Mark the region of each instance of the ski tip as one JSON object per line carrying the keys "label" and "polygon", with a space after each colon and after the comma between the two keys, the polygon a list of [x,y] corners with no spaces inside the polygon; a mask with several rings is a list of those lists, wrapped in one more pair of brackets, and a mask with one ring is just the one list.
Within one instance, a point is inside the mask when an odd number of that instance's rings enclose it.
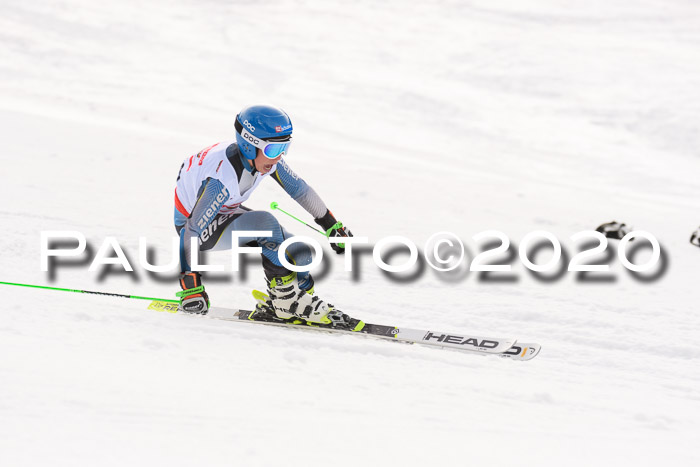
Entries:
{"label": "ski tip", "polygon": [[505,352],[499,355],[502,357],[511,359],[515,360],[524,361],[530,360],[536,357],[539,353],[541,349],[541,345],[534,343],[517,343]]}

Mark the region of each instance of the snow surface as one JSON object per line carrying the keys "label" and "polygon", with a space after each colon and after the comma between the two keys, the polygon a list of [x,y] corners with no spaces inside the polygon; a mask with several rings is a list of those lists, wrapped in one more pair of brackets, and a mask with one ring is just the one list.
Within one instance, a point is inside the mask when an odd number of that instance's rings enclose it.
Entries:
{"label": "snow surface", "polygon": [[[612,257],[611,281],[582,282],[574,272],[539,281],[515,259],[512,281],[487,282],[472,273],[441,275],[428,268],[414,281],[391,281],[364,254],[358,279],[343,270],[343,259],[327,253],[328,272],[316,287],[320,295],[366,321],[515,337],[544,346],[538,358],[524,363],[357,338],[242,325],[145,310],[148,302],[0,286],[0,465],[87,465],[466,465],[698,465],[697,439],[700,419],[698,281],[700,251],[687,240],[700,221],[700,5],[693,0],[492,1],[229,2],[225,0],[121,2],[1,0],[0,35],[1,280],[172,298],[177,283],[145,274],[88,273],[89,260],[58,268],[53,280],[38,267],[40,230],[81,230],[95,249],[106,236],[115,235],[136,265],[139,235],[148,237],[162,262],[169,256],[174,178],[184,157],[233,135],[233,116],[246,104],[265,102],[281,106],[291,114],[296,132],[288,163],[317,190],[343,223],[374,242],[391,234],[405,235],[420,245],[436,231],[454,231],[466,242],[471,259],[478,247],[470,238],[482,230],[501,229],[516,244],[530,230],[554,232],[570,254],[576,251],[569,236],[614,218],[655,234],[664,248],[667,268],[650,280],[636,280]],[[263,287],[260,266],[254,263],[246,275],[212,274],[206,284],[216,305],[251,306],[250,289]],[[272,182],[262,185],[248,206],[263,210],[273,200],[300,217],[306,214]],[[280,217],[291,231],[308,236],[306,228]],[[212,263],[229,265],[228,254],[208,255]]]}

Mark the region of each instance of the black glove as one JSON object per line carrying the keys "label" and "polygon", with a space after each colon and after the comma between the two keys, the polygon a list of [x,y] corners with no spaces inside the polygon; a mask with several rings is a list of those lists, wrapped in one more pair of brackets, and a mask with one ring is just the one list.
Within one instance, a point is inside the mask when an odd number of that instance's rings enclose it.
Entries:
{"label": "black glove", "polygon": [[[332,213],[328,210],[324,216],[315,220],[315,222],[323,228],[326,232],[327,237],[351,237],[353,236],[350,230],[349,230],[336,220]],[[345,250],[345,244],[331,243],[331,248],[338,254],[343,254]]]}

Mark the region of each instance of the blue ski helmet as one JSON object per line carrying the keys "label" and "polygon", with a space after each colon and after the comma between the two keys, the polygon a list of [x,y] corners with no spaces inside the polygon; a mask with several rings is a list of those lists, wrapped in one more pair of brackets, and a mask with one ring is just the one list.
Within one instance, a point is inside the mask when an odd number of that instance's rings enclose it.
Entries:
{"label": "blue ski helmet", "polygon": [[243,108],[236,117],[235,125],[237,145],[244,157],[250,160],[255,159],[257,154],[256,147],[263,148],[266,143],[273,142],[288,143],[277,145],[269,145],[271,152],[267,148],[263,149],[267,157],[274,158],[285,153],[290,142],[293,128],[290,118],[283,110],[273,106],[263,105],[255,105]]}

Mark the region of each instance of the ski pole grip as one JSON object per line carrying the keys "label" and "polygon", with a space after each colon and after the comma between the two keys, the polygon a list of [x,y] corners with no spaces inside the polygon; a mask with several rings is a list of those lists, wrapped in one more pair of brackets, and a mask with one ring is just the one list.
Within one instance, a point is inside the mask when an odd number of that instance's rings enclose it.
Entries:
{"label": "ski pole grip", "polygon": [[[339,230],[343,228],[343,226],[342,222],[338,221],[326,231],[325,236],[330,239],[331,233],[335,230]],[[345,248],[345,244],[343,243],[338,243],[337,245],[341,248]]]}
{"label": "ski pole grip", "polygon": [[343,226],[342,222],[336,222],[335,224],[326,230],[325,235],[326,237],[330,237],[330,236],[333,231],[334,230],[338,230],[342,228]]}

